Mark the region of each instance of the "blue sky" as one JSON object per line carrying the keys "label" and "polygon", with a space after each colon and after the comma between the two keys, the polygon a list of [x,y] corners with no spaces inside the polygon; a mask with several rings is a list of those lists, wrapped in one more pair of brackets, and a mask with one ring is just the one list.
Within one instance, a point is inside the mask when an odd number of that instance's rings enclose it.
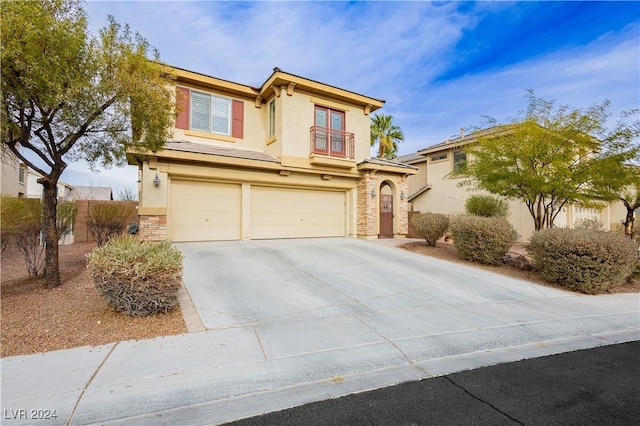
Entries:
{"label": "blue sky", "polygon": [[[502,122],[510,121],[526,106],[525,89],[533,89],[539,97],[581,108],[610,99],[612,114],[640,106],[640,2],[259,2],[91,1],[86,4],[91,30],[95,32],[105,24],[107,15],[112,15],[121,23],[127,23],[160,51],[161,59],[169,64],[248,85],[260,85],[276,66],[288,72],[385,100],[384,113],[392,115],[405,134],[405,141],[400,146],[400,154],[407,154],[440,142],[464,128],[480,125],[486,115]],[[69,166],[62,179],[76,185],[113,186],[116,194],[125,186],[135,191],[136,169],[132,166],[93,174],[80,162]]]}

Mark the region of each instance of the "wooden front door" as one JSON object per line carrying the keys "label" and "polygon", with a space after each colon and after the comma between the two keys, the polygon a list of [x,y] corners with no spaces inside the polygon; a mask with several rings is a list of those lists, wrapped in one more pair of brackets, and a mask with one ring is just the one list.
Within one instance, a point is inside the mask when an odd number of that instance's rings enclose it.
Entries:
{"label": "wooden front door", "polygon": [[393,195],[389,194],[380,194],[380,223],[379,238],[393,238]]}

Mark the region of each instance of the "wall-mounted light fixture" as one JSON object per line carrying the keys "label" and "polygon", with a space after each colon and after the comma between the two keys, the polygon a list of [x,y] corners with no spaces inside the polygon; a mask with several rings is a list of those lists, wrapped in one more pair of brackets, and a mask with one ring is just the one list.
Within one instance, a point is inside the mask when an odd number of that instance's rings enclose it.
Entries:
{"label": "wall-mounted light fixture", "polygon": [[376,196],[376,194],[375,189],[372,189],[370,195],[371,193],[371,198],[375,198]]}
{"label": "wall-mounted light fixture", "polygon": [[161,182],[157,173],[156,174],[156,175],[154,179],[153,178],[153,183],[155,187],[158,187],[159,186]]}
{"label": "wall-mounted light fixture", "polygon": [[404,191],[401,191],[400,198],[402,200],[406,199],[405,198],[405,194]]}

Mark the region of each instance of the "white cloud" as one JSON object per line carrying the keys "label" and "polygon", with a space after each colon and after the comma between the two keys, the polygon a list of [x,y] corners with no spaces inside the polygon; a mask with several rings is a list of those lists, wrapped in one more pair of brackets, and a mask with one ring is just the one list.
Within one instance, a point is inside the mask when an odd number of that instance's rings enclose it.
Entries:
{"label": "white cloud", "polygon": [[533,89],[540,98],[557,101],[557,105],[569,105],[580,108],[585,108],[607,99],[611,101],[611,112],[616,117],[621,111],[640,107],[640,54],[637,34],[639,26],[634,25],[617,34],[609,34],[588,45],[566,49],[528,60],[503,69],[471,75],[429,87],[423,92],[412,95],[408,92],[409,107],[393,115],[399,118],[405,118],[406,122],[402,126],[408,139],[402,148],[403,153],[414,152],[418,149],[437,143],[458,132],[460,128],[481,124],[483,116],[488,115],[503,123],[517,116],[518,112],[526,107],[525,89]]}

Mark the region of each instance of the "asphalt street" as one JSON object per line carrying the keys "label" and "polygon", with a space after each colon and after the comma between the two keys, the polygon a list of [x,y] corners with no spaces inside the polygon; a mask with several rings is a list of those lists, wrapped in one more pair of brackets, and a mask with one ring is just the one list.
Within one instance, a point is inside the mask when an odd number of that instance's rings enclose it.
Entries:
{"label": "asphalt street", "polygon": [[640,418],[640,341],[636,341],[492,366],[399,385],[309,404],[229,423],[235,426],[274,425],[500,425],[506,424],[547,425],[636,425]]}

